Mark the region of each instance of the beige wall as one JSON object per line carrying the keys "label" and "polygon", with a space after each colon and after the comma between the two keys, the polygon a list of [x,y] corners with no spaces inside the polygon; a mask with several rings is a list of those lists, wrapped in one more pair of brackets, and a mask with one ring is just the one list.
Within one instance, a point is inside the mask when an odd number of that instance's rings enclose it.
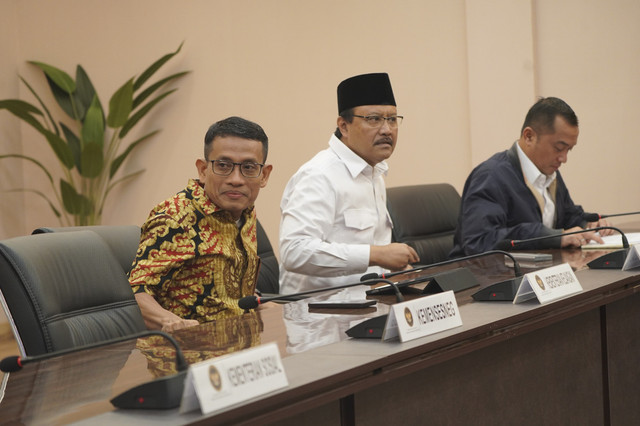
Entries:
{"label": "beige wall", "polygon": [[[104,103],[119,86],[158,57],[185,42],[182,52],[170,62],[163,75],[187,68],[193,72],[176,85],[180,89],[144,123],[144,131],[162,127],[161,133],[134,153],[125,168],[130,172],[144,166],[145,174],[112,194],[104,215],[105,224],[141,224],[152,206],[185,186],[187,179],[195,176],[195,159],[201,155],[203,134],[212,122],[230,115],[240,115],[262,124],[271,140],[269,162],[275,165],[270,182],[258,200],[259,216],[277,249],[280,195],[288,179],[301,164],[325,146],[336,122],[336,85],[345,77],[366,72],[386,71],[390,74],[401,113],[406,116],[387,182],[388,186],[450,181],[460,192],[470,169],[496,151],[505,149],[517,138],[524,115],[536,96],[561,96],[574,107],[582,123],[579,143],[562,171],[576,201],[589,210],[605,213],[640,209],[640,195],[636,189],[634,167],[640,148],[633,140],[634,119],[638,116],[640,49],[640,4],[634,0],[466,0],[420,0],[393,2],[377,0],[327,0],[319,2],[292,0],[249,1],[89,0],[1,0],[0,5],[0,99],[15,97],[34,101],[16,76],[18,72],[46,94],[41,77],[26,60],[49,62],[73,74],[77,62],[85,66]],[[58,224],[44,202],[36,196],[0,192],[0,239],[28,233],[37,226]],[[0,153],[20,150],[51,162],[50,150],[38,136],[0,111]],[[25,164],[24,171],[5,160],[0,163],[0,190],[24,184],[46,190],[40,173]]]}
{"label": "beige wall", "polygon": [[[19,41],[15,35],[19,29],[15,19],[18,1],[0,2],[0,56],[0,99],[11,98],[17,98],[19,94],[18,83]],[[0,160],[0,203],[0,239],[15,235],[19,235],[26,226],[24,219],[24,194],[5,193],[4,190],[22,186],[23,176],[23,165],[21,161],[5,160]],[[0,155],[10,153],[21,153],[20,124],[11,115],[0,111]]]}
{"label": "beige wall", "polygon": [[640,115],[640,23],[640,2],[633,0],[602,1],[594,0],[552,1],[554,0],[537,1],[536,21],[537,81],[538,92],[545,94],[554,93],[570,102],[580,118],[581,130],[578,146],[563,169],[563,175],[571,188],[573,199],[589,209],[606,213],[640,210],[640,194],[637,176],[640,148],[633,130]]}

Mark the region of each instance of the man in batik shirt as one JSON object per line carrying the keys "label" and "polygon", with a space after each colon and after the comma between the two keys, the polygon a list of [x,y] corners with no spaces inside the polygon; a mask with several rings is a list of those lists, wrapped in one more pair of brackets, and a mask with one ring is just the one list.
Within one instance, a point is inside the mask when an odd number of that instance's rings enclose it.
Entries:
{"label": "man in batik shirt", "polygon": [[213,320],[223,316],[236,315],[241,312],[237,304],[238,299],[254,293],[260,260],[257,255],[255,199],[266,184],[273,166],[265,164],[268,150],[268,138],[259,125],[238,117],[231,117],[211,125],[205,137],[204,158],[196,161],[199,179],[190,179],[186,189],[156,206],[143,226],[140,244],[129,276],[129,280],[148,328],[170,331]]}

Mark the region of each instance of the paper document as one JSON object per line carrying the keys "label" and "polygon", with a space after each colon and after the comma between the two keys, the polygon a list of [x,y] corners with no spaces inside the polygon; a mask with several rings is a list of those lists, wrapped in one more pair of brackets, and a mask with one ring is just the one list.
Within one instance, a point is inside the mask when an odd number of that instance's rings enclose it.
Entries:
{"label": "paper document", "polygon": [[[539,269],[544,267],[553,266],[553,255],[546,253],[539,253],[519,252],[511,252],[521,268],[534,268]],[[509,257],[505,255],[505,265],[508,267],[514,267],[513,260]]]}
{"label": "paper document", "polygon": [[[604,244],[601,244],[591,240],[588,244],[581,246],[582,249],[611,249],[622,248],[622,238],[620,234],[617,233],[609,236],[602,237]],[[624,233],[628,241],[630,246],[637,244],[640,244],[640,232],[636,232],[632,233]]]}

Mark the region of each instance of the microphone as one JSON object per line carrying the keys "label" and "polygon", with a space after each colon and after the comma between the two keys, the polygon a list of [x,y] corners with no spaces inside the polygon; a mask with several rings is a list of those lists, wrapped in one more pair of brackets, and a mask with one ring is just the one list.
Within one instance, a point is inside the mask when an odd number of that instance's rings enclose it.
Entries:
{"label": "microphone", "polygon": [[[476,301],[502,300],[513,300],[521,281],[522,273],[519,263],[513,255],[503,250],[490,250],[488,251],[467,256],[443,261],[428,265],[422,265],[412,269],[386,274],[366,274],[360,279],[368,279],[379,276],[387,278],[398,275],[420,271],[434,267],[441,266],[488,255],[501,254],[508,257],[513,261],[515,277],[488,286],[471,295]],[[457,290],[462,290],[468,287],[458,287]],[[434,277],[426,277],[425,280]],[[384,290],[384,287],[379,288]]]}
{"label": "microphone", "polygon": [[[295,300],[302,296],[322,292],[352,287],[362,285],[372,285],[380,282],[384,282],[392,286],[395,291],[397,302],[402,302],[404,299],[396,283],[386,279],[380,278],[375,278],[369,280],[346,284],[332,287],[317,289],[286,295],[279,295],[268,297],[262,297],[254,295],[244,297],[238,300],[238,306],[246,311],[257,308],[261,304],[271,301],[278,300]],[[410,281],[422,282],[423,280],[414,279]]]}
{"label": "microphone", "polygon": [[[505,251],[499,250],[491,250],[485,252],[454,259],[447,260],[428,265],[423,265],[410,269],[387,274],[383,274],[369,273],[362,276],[361,280],[365,282],[371,279],[387,279],[394,276],[420,271],[431,268],[445,265],[484,256],[496,254],[501,254],[508,257],[513,261],[515,277],[488,286],[478,291],[472,295],[473,299],[477,301],[498,301],[513,300],[520,284],[523,275],[519,264],[513,255]],[[376,317],[370,318],[355,325],[346,331],[347,335],[354,338],[371,338],[378,339],[382,337],[388,314]],[[457,283],[455,291],[463,290],[478,284],[476,283],[470,286]],[[432,277],[422,277],[421,280],[428,280],[436,278],[438,274],[436,274]],[[385,289],[384,286],[373,290]]]}
{"label": "microphone", "polygon": [[[513,261],[515,277],[486,287],[476,292],[471,296],[478,301],[501,300],[513,300],[520,284],[522,278],[522,274],[519,264],[513,255],[507,252],[498,250],[489,251],[455,259],[451,259],[428,265],[422,265],[412,269],[386,274],[369,273],[362,276],[361,281],[366,282],[372,279],[378,279],[388,281],[388,278],[398,275],[421,271],[430,268],[449,264],[484,256],[495,254],[502,254],[508,257]],[[353,338],[369,338],[378,339],[382,337],[386,323],[388,315],[383,315],[368,319],[357,324],[346,331],[347,335]],[[477,282],[470,285],[461,285],[457,282],[455,291],[462,290],[477,285]],[[435,277],[422,277],[416,280],[424,281],[434,279]],[[373,289],[375,290],[385,290],[384,286]]]}
{"label": "microphone", "polygon": [[508,257],[513,261],[514,267],[514,272],[517,277],[522,276],[520,265],[512,254],[507,252],[502,249],[496,249],[463,257],[447,260],[427,265],[421,265],[411,269],[385,274],[369,273],[362,276],[360,281],[364,281],[372,279],[387,279],[399,275],[417,272],[434,267],[441,266],[465,260],[469,260],[478,257],[495,254],[502,254]]}
{"label": "microphone", "polygon": [[159,335],[169,340],[176,349],[176,366],[179,371],[187,369],[188,365],[178,344],[173,337],[162,331],[149,330],[134,334],[94,343],[86,345],[69,348],[62,350],[34,356],[27,356],[23,357],[17,356],[9,356],[0,361],[0,371],[7,373],[21,370],[24,365],[31,363],[85,350],[96,348],[122,342],[152,335]]}
{"label": "microphone", "polygon": [[583,213],[582,217],[585,221],[590,222],[596,222],[600,220],[605,218],[622,216],[640,214],[640,211],[636,211],[638,212],[633,212],[621,213],[605,215],[601,215],[597,213]]}
{"label": "microphone", "polygon": [[116,408],[168,409],[178,407],[181,401],[188,364],[180,347],[176,340],[164,331],[148,330],[139,333],[76,347],[34,356],[9,356],[0,361],[0,371],[7,373],[16,372],[22,369],[24,365],[80,351],[97,348],[134,339],[156,335],[162,336],[174,346],[176,353],[176,368],[179,373],[169,376],[165,376],[137,386],[113,398],[111,402]]}
{"label": "microphone", "polygon": [[610,226],[602,226],[554,235],[550,235],[520,240],[504,240],[498,243],[499,246],[506,246],[512,248],[517,248],[517,245],[549,239],[558,238],[567,235],[571,235],[592,232],[604,229],[610,229],[618,232],[621,236],[623,248],[601,256],[587,263],[590,269],[621,269],[626,259],[629,249],[629,243],[624,233],[618,228]]}

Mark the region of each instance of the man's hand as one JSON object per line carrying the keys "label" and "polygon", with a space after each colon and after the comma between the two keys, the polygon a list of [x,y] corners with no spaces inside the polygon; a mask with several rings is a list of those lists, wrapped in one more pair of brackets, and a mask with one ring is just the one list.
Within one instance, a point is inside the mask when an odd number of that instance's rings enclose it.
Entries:
{"label": "man's hand", "polygon": [[[611,225],[606,219],[601,219],[597,222],[591,222],[587,224],[587,229],[598,227],[608,226],[612,226]],[[615,231],[611,229],[604,229],[597,232],[601,235],[599,236],[605,236],[612,235]]]}
{"label": "man's hand", "polygon": [[403,243],[393,243],[383,246],[370,246],[370,259],[369,266],[379,266],[393,271],[397,271],[407,269],[411,263],[419,262],[419,256],[413,248]]}
{"label": "man's hand", "polygon": [[144,293],[138,293],[134,295],[141,311],[143,318],[148,329],[169,332],[188,327],[194,326],[199,324],[198,320],[184,319],[163,308],[150,294]]}
{"label": "man's hand", "polygon": [[183,319],[177,316],[175,320],[170,320],[163,322],[161,330],[165,332],[170,332],[184,328],[195,326],[199,324],[198,320]]}
{"label": "man's hand", "polygon": [[[593,240],[599,243],[605,242],[601,238],[596,231],[595,231],[578,234],[570,235],[563,235],[561,238],[561,247],[579,247]],[[563,234],[573,232],[580,231],[584,229],[580,227],[574,227],[572,228],[563,230]]]}

